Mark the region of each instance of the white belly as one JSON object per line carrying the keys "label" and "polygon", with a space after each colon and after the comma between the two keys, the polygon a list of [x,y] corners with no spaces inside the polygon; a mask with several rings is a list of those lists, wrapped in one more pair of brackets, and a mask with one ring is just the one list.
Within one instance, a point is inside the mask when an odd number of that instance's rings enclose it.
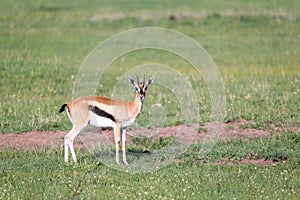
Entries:
{"label": "white belly", "polygon": [[123,123],[122,122],[122,127],[126,127],[132,125],[134,123],[135,119],[136,118],[134,118],[130,120]]}
{"label": "white belly", "polygon": [[114,127],[115,123],[111,119],[99,116],[91,112],[89,114],[89,123],[94,126],[99,127]]}

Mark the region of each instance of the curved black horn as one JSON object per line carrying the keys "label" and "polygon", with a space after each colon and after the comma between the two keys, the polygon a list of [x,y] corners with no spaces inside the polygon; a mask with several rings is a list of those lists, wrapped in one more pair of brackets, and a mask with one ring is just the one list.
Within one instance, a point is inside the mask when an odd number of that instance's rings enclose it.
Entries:
{"label": "curved black horn", "polygon": [[143,85],[145,85],[145,74],[143,80]]}

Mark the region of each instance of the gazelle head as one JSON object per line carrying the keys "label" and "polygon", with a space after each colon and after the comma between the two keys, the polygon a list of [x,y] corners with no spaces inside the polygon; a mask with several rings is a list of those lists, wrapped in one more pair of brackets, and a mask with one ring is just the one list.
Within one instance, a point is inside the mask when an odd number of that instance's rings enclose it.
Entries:
{"label": "gazelle head", "polygon": [[149,79],[147,83],[145,83],[145,75],[143,81],[144,82],[140,83],[138,77],[137,78],[137,83],[135,83],[133,79],[129,76],[128,75],[128,80],[135,89],[137,94],[138,99],[142,102],[143,102],[146,95],[146,92],[149,86],[154,82],[154,78],[153,76]]}

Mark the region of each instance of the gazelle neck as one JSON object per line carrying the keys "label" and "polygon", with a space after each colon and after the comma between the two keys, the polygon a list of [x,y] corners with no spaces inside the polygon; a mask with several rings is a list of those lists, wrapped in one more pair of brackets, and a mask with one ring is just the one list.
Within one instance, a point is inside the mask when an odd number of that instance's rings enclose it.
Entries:
{"label": "gazelle neck", "polygon": [[137,93],[133,103],[134,103],[135,107],[138,111],[138,116],[142,111],[143,103],[144,102],[139,99],[139,94]]}

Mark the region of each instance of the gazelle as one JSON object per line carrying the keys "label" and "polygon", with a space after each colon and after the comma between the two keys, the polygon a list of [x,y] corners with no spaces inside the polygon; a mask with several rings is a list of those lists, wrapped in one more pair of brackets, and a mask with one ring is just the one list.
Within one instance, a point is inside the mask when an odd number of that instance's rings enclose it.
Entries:
{"label": "gazelle", "polygon": [[80,132],[84,128],[89,124],[98,127],[112,127],[114,130],[114,135],[116,150],[116,163],[119,164],[119,145],[122,141],[123,161],[125,165],[127,165],[126,152],[125,147],[126,135],[126,127],[131,126],[140,113],[142,109],[144,99],[148,88],[154,81],[154,77],[150,78],[146,84],[145,81],[145,76],[143,82],[144,83],[140,83],[137,77],[137,84],[129,75],[128,79],[131,84],[136,90],[136,96],[133,102],[114,100],[109,98],[97,96],[88,96],[80,97],[71,102],[62,105],[59,111],[63,112],[67,106],[66,112],[69,118],[73,125],[72,129],[67,134],[64,139],[64,158],[65,162],[68,162],[68,152],[69,148],[74,162],[77,162],[76,155],[74,150],[73,143],[75,138]]}

